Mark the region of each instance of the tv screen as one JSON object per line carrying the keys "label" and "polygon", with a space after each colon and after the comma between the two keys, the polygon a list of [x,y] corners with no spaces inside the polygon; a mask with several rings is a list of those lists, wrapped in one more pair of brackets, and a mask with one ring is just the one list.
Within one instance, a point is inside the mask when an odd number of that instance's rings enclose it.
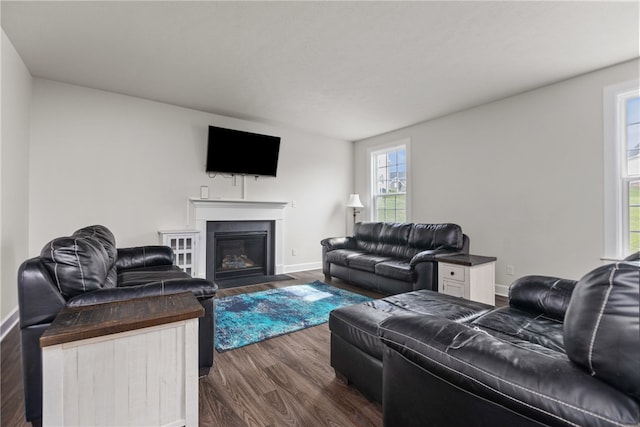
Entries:
{"label": "tv screen", "polygon": [[212,173],[224,173],[242,175],[265,176],[276,176],[280,143],[280,137],[259,134],[217,127],[209,125],[207,161],[206,171]]}

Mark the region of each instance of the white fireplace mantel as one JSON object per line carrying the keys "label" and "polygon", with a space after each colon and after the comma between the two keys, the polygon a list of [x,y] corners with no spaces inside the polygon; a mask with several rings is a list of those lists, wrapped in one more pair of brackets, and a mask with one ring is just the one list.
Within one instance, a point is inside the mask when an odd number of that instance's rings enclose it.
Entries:
{"label": "white fireplace mantel", "polygon": [[288,202],[221,199],[211,199],[189,198],[189,225],[199,232],[200,242],[197,246],[198,253],[196,258],[197,262],[194,275],[202,278],[206,278],[206,237],[208,221],[256,221],[267,220],[275,222],[275,274],[282,274],[284,270],[284,212]]}

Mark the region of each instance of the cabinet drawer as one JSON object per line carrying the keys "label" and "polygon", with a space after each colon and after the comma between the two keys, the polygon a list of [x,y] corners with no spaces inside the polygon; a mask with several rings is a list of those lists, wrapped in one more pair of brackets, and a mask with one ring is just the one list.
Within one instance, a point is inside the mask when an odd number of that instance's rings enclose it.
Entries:
{"label": "cabinet drawer", "polygon": [[440,264],[438,267],[442,269],[441,273],[441,277],[444,279],[454,280],[464,282],[465,280],[465,268],[449,264]]}
{"label": "cabinet drawer", "polygon": [[454,282],[446,280],[442,280],[442,293],[448,295],[456,297],[465,298],[465,292],[464,285],[458,282]]}

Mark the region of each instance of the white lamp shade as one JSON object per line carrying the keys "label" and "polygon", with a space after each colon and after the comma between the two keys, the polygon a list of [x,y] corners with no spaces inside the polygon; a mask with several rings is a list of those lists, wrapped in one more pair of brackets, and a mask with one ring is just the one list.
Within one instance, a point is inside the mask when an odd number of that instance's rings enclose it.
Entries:
{"label": "white lamp shade", "polygon": [[348,207],[355,208],[359,208],[364,207],[360,200],[359,194],[350,194],[348,202],[346,206]]}

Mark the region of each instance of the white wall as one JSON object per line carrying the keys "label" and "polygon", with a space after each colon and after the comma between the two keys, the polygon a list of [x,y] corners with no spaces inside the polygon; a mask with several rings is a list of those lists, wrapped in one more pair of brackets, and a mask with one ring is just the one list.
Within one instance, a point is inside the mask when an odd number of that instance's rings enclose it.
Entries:
{"label": "white wall", "polygon": [[[320,265],[321,253],[320,240],[327,236],[344,234],[346,225],[344,204],[352,188],[353,143],[311,134],[285,127],[233,119],[151,101],[35,78],[31,135],[31,167],[30,252],[36,255],[47,241],[57,236],[66,235],[83,226],[98,223],[108,226],[114,233],[119,247],[159,243],[158,230],[183,228],[187,225],[188,197],[199,197],[201,184],[209,186],[211,197],[238,199],[242,194],[241,179],[234,188],[232,179],[219,176],[210,179],[205,172],[208,124],[280,136],[281,148],[277,178],[248,178],[246,199],[296,202],[294,207],[287,206],[285,216],[285,272]],[[295,247],[298,256],[291,256]]]}
{"label": "white wall", "polygon": [[29,204],[28,200],[29,188],[29,132],[32,77],[5,33],[2,30],[1,49],[1,100],[2,106],[1,117],[0,164],[0,280],[0,324],[8,328],[9,317],[13,318],[17,304],[17,288],[16,281],[18,266],[28,257],[29,217]]}
{"label": "white wall", "polygon": [[[471,253],[497,257],[496,282],[507,286],[517,277],[529,274],[554,275],[576,279],[599,264],[603,249],[603,88],[608,85],[638,77],[639,61],[635,60],[515,96],[355,143],[355,190],[366,196],[370,194],[368,187],[369,167],[367,152],[371,147],[409,137],[411,141],[410,171],[413,185],[411,190],[412,210],[411,222],[457,222],[471,238]],[[515,266],[515,275],[506,275],[506,265]]]}

